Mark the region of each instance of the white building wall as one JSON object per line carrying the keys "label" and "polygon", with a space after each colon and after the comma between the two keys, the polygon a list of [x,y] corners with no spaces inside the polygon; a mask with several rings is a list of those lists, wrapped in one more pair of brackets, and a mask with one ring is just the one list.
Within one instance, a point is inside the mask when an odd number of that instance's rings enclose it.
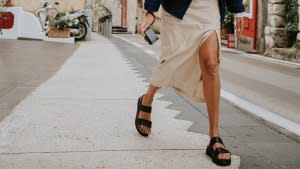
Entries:
{"label": "white building wall", "polygon": [[[55,7],[57,7],[59,11],[65,11],[76,10],[80,10],[84,9],[84,4],[85,0],[49,0],[53,2],[58,2],[61,4]],[[15,6],[19,6],[23,8],[23,9],[27,11],[34,12],[41,7],[41,1],[39,0],[12,0],[12,4]]]}
{"label": "white building wall", "polygon": [[137,18],[136,20],[137,14],[137,0],[128,0],[128,10],[127,8],[128,13],[127,17],[128,23],[128,30],[134,33],[135,31],[136,26],[137,22]]}

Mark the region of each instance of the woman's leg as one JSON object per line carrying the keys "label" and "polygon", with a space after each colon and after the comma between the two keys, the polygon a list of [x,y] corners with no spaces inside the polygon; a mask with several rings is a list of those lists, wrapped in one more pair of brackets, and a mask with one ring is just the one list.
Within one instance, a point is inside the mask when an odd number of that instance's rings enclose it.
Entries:
{"label": "woman's leg", "polygon": [[[204,84],[204,94],[206,101],[209,120],[210,128],[209,133],[210,137],[214,137],[219,136],[219,122],[220,100],[220,90],[221,86],[220,84],[219,61],[219,45],[217,35],[214,31],[210,36],[203,44],[200,49],[199,52],[200,65]],[[219,155],[219,159],[229,159],[230,157],[228,153],[226,154],[224,153]],[[215,150],[215,148],[220,147],[225,147],[221,144],[217,143],[213,146]]]}
{"label": "woman's leg", "polygon": [[[150,85],[147,91],[147,92],[144,96],[142,101],[142,105],[146,106],[150,106],[151,107],[153,100],[154,97],[159,88],[151,84]],[[138,118],[142,119],[151,120],[151,115],[150,113],[146,113],[141,111]],[[150,134],[151,130],[151,128],[141,125],[140,128],[144,133]]]}

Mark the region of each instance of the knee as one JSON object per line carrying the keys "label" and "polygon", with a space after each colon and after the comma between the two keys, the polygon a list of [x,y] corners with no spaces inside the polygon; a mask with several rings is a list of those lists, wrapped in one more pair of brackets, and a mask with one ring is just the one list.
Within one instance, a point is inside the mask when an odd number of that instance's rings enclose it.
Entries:
{"label": "knee", "polygon": [[215,78],[217,77],[219,72],[217,71],[219,71],[218,68],[219,65],[217,60],[209,60],[204,63],[206,75],[211,78]]}

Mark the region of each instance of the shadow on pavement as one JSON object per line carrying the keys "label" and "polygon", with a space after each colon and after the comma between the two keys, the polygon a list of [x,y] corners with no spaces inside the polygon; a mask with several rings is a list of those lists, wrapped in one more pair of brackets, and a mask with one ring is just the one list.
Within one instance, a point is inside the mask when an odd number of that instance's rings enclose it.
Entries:
{"label": "shadow on pavement", "polygon": [[78,47],[80,45],[74,44],[70,44],[52,43],[39,41],[27,40],[1,40],[0,43],[0,121],[4,119],[12,110],[15,106],[29,94],[37,87],[52,76],[63,64],[73,53]]}

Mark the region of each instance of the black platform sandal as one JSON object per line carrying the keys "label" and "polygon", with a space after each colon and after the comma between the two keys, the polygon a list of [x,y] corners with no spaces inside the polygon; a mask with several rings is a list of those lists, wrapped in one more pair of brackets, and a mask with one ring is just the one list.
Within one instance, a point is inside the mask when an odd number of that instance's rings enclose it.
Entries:
{"label": "black platform sandal", "polygon": [[141,125],[151,128],[152,126],[152,122],[148,120],[144,119],[142,119],[138,118],[141,111],[147,113],[151,113],[152,108],[147,106],[142,105],[142,100],[144,96],[145,95],[141,96],[138,100],[137,107],[137,111],[135,121],[135,125],[137,130],[139,134],[145,137],[146,137],[150,134],[146,133],[144,133],[140,128]]}
{"label": "black platform sandal", "polygon": [[[230,158],[228,159],[220,159],[219,160],[218,155],[224,153],[229,153],[231,152],[226,149],[221,147],[215,149],[214,151],[213,146],[215,143],[219,143],[224,145],[224,144],[221,138],[219,137],[212,137],[210,141],[210,144],[207,146],[206,153],[212,160],[216,165],[223,166],[229,166],[231,163],[231,157]],[[230,153],[230,157],[231,155]]]}

